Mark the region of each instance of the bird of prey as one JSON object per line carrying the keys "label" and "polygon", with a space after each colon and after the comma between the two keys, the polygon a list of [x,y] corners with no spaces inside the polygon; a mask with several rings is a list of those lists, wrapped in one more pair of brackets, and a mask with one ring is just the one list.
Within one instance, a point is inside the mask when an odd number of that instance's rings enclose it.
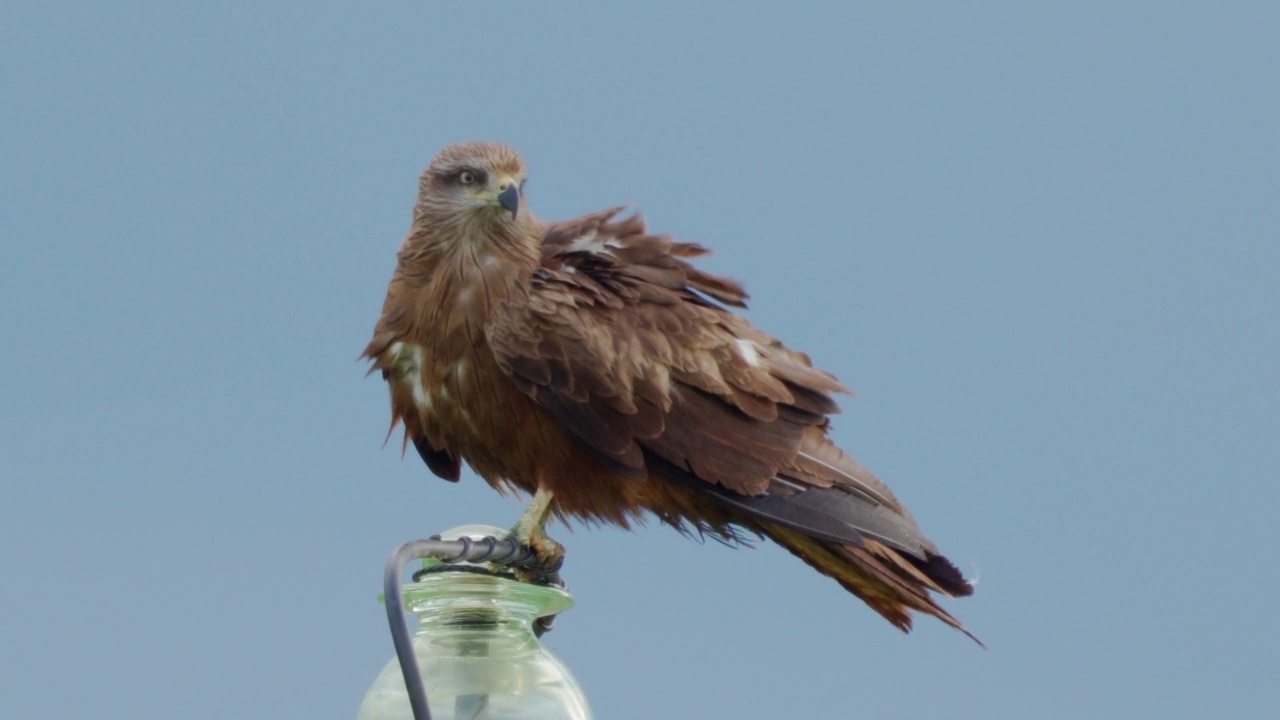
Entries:
{"label": "bird of prey", "polygon": [[650,233],[642,219],[615,208],[556,223],[534,216],[524,196],[526,167],[519,153],[503,145],[471,141],[442,149],[421,177],[410,230],[400,249],[381,315],[364,355],[389,384],[392,415],[434,475],[457,482],[463,460],[495,490],[528,492],[533,499],[512,533],[551,566],[564,552],[543,529],[548,516],[627,526],[649,514],[684,532],[733,541],[752,535],[770,538],[847,589],[904,632],[912,625],[911,610],[933,616],[969,634],[931,595],[968,596],[974,587],[934,546],[887,486],[828,439],[829,416],[840,410],[831,395],[849,392],[837,379],[728,309],[745,307],[746,294],[737,282],[701,271],[688,261],[707,252],[703,247]]}

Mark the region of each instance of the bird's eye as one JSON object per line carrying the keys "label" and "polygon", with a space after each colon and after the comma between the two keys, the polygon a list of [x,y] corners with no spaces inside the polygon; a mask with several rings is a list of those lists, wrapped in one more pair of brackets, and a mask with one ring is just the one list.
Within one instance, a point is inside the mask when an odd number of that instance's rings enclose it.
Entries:
{"label": "bird's eye", "polygon": [[476,180],[475,173],[465,170],[460,172],[458,176],[459,182],[465,185],[473,184]]}

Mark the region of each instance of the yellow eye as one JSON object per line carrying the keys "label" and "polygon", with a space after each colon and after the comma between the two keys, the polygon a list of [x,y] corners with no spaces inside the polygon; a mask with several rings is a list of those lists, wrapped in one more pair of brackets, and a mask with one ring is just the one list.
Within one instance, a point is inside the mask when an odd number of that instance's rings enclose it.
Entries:
{"label": "yellow eye", "polygon": [[465,185],[469,185],[474,183],[476,179],[473,172],[464,170],[458,176],[460,182]]}

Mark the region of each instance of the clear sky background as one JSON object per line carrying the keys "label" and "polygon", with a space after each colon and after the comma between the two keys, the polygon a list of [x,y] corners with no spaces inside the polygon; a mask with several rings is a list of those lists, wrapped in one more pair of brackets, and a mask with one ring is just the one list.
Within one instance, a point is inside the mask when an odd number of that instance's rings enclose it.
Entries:
{"label": "clear sky background", "polygon": [[356,361],[372,330],[410,213],[418,175],[441,145],[468,139],[503,140],[525,153],[534,212],[555,219],[634,202],[655,229],[716,248],[707,267],[743,280],[754,295],[750,318],[859,390],[835,424],[835,438],[892,484],[945,552],[982,581],[975,597],[947,605],[992,647],[989,653],[927,618],[905,637],[835,585],[771,545],[743,551],[691,542],[656,524],[639,531],[552,528],[568,549],[567,577],[578,602],[547,639],[585,686],[598,718],[1271,718],[1280,704],[1279,542],[1280,288],[1280,11],[1264,3],[1175,10],[1170,3],[926,4],[634,3],[623,5],[402,1],[398,3],[5,3],[0,37],[0,718],[350,718],[392,649],[377,598],[383,564],[394,545],[468,522],[508,526],[522,510],[471,475],[450,486],[384,439],[389,417],[385,386]]}

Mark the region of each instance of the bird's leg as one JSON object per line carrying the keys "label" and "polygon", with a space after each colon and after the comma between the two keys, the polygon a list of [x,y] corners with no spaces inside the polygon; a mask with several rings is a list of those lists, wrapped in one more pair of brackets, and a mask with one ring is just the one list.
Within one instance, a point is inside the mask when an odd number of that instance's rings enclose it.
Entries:
{"label": "bird's leg", "polygon": [[559,569],[564,557],[564,548],[546,534],[545,525],[549,516],[554,494],[540,485],[530,503],[511,531],[510,537],[532,550],[537,561],[537,567],[532,569],[549,575]]}

